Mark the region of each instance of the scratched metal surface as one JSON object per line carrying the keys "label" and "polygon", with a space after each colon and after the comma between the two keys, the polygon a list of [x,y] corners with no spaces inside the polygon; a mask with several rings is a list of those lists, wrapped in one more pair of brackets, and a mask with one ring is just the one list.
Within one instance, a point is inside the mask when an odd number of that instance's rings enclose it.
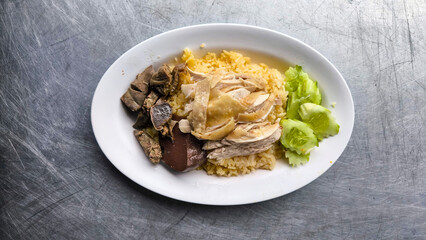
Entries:
{"label": "scratched metal surface", "polygon": [[[297,1],[286,2],[222,1],[60,1],[44,0],[40,1],[1,1],[0,6],[0,198],[0,239],[247,239],[426,239],[426,166],[425,151],[426,19],[426,2],[419,0],[394,1]],[[280,31],[300,39],[317,49],[332,61],[346,78],[355,102],[356,122],[351,141],[337,163],[327,172],[311,184],[289,195],[258,204],[229,207],[202,206],[172,200],[153,193],[127,179],[110,164],[97,145],[90,125],[90,104],[96,86],[102,75],[113,61],[132,46],[156,34],[179,27],[209,22],[232,22],[256,25]]]}

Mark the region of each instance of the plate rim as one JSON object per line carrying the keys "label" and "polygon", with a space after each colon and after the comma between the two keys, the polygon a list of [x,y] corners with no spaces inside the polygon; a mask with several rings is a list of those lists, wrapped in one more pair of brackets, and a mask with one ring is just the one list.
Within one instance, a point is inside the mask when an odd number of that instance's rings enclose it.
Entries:
{"label": "plate rim", "polygon": [[[94,92],[91,104],[91,123],[93,132],[97,143],[103,153],[110,163],[125,176],[137,184],[148,190],[163,196],[177,200],[186,202],[207,205],[224,206],[241,205],[262,202],[284,196],[304,187],[320,177],[322,175],[331,168],[332,165],[340,158],[347,146],[352,136],[355,120],[355,109],[352,94],[348,85],[345,79],[340,72],[334,65],[334,64],[317,50],[304,42],[296,38],[275,30],[257,26],[234,23],[210,23],[206,24],[200,24],[187,26],[174,29],[160,33],[144,40],[127,50],[111,64],[102,76],[98,83]],[[276,194],[272,196],[265,197],[260,200],[257,199],[244,201],[239,201],[235,203],[213,202],[207,200],[205,201],[195,201],[180,197],[177,197],[167,193],[156,191],[156,190],[141,184],[130,176],[108,156],[108,151],[105,151],[101,144],[99,134],[95,128],[95,121],[94,112],[95,100],[100,90],[99,85],[100,87],[102,81],[113,66],[122,59],[126,57],[133,50],[146,42],[154,40],[163,36],[164,35],[179,31],[190,29],[202,28],[204,27],[232,27],[252,29],[256,31],[264,31],[279,35],[292,40],[302,45],[315,53],[330,66],[339,77],[343,80],[343,84],[349,95],[350,107],[352,117],[351,122],[349,135],[343,149],[334,162],[328,167],[321,174],[300,186],[293,189],[282,194]]]}

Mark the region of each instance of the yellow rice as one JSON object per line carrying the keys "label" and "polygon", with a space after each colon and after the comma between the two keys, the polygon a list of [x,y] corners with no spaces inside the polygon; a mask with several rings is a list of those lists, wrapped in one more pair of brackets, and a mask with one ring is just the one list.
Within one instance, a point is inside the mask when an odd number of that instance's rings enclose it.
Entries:
{"label": "yellow rice", "polygon": [[[222,68],[230,72],[241,73],[265,79],[269,83],[265,90],[269,93],[273,92],[282,99],[283,105],[275,107],[269,115],[267,120],[272,123],[285,116],[285,105],[287,98],[287,93],[284,87],[284,79],[282,74],[276,69],[270,68],[266,65],[262,63],[259,64],[251,63],[251,59],[235,51],[224,51],[218,56],[214,53],[207,53],[203,58],[195,58],[193,54],[189,49],[185,49],[181,59],[185,62],[190,69],[197,72],[208,73],[217,68]],[[241,156],[220,160],[209,159],[202,167],[208,174],[215,174],[221,176],[235,176],[249,173],[257,169],[265,169],[272,170],[275,165],[276,159],[282,157],[282,150],[276,143],[272,148],[260,153],[247,156]],[[186,101],[184,94],[179,89],[178,93],[172,96],[169,101],[173,109],[174,114],[185,117],[184,108]],[[181,76],[182,82],[179,84],[186,84],[193,83],[188,73]]]}

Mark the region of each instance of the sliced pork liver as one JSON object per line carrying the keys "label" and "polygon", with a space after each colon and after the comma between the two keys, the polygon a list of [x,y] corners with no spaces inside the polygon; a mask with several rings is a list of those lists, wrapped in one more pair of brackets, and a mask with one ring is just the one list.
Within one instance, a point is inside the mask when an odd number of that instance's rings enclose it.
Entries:
{"label": "sliced pork liver", "polygon": [[197,139],[189,133],[182,133],[179,129],[179,127],[174,127],[172,131],[174,140],[168,137],[164,137],[160,138],[160,144],[162,148],[163,152],[163,162],[170,167],[175,170],[183,172],[192,170],[196,168],[205,162],[206,158],[206,152],[202,148],[202,142]]}

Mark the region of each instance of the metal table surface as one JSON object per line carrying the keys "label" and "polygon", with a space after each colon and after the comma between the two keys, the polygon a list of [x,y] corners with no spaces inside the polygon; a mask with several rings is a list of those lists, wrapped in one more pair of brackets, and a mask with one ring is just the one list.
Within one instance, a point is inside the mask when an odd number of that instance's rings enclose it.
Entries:
{"label": "metal table surface", "polygon": [[[195,1],[100,1],[9,1],[0,2],[0,239],[257,239],[426,239],[425,87],[426,83],[426,3],[422,0],[388,1],[329,0],[319,1]],[[189,25],[213,22],[228,22],[248,24],[269,28],[296,37],[317,49],[335,64],[345,78],[353,94],[356,112],[355,126],[352,137],[344,153],[332,168],[306,187],[285,196],[257,204],[227,207],[204,206],[177,201],[156,194],[134,183],[119,172],[105,157],[95,141],[90,122],[90,110],[93,93],[104,72],[126,50],[147,38],[168,30]]]}

